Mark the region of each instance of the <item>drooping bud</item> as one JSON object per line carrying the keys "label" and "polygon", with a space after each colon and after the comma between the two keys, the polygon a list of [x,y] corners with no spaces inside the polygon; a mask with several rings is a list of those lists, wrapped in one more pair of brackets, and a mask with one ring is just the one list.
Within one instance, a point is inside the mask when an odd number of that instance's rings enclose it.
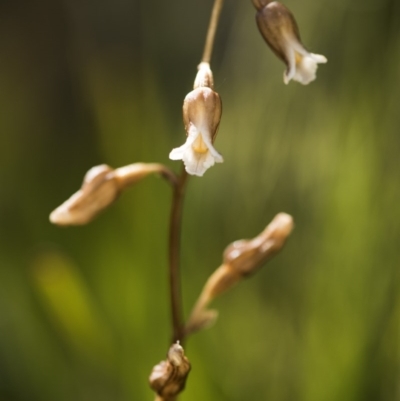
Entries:
{"label": "drooping bud", "polygon": [[217,312],[212,310],[207,309],[208,304],[216,297],[225,292],[237,283],[256,272],[261,266],[273,256],[278,253],[285,243],[293,228],[293,220],[290,215],[283,213],[279,213],[265,229],[265,230],[256,237],[250,240],[242,240],[234,242],[225,249],[223,257],[223,264],[210,276],[203,289],[194,307],[185,330],[187,334],[200,330],[212,324],[217,318]]}
{"label": "drooping bud", "polygon": [[321,55],[311,53],[306,50],[301,42],[298,26],[294,17],[288,8],[276,1],[270,2],[266,0],[253,0],[254,5],[258,11],[256,15],[256,21],[260,32],[266,42],[271,49],[287,66],[284,76],[284,81],[286,85],[292,79],[306,85],[316,78],[317,65],[320,63],[326,63],[327,59]]}
{"label": "drooping bud", "polygon": [[54,224],[65,226],[68,225],[84,225],[91,221],[97,214],[115,201],[119,193],[118,185],[113,174],[113,169],[106,165],[102,165],[91,168],[85,175],[81,189],[70,197],[69,199],[51,213],[50,217],[50,221]]}
{"label": "drooping bud", "polygon": [[106,165],[100,165],[92,168],[86,173],[80,190],[74,194],[66,201],[50,214],[50,221],[54,224],[62,226],[75,225],[83,225],[88,223],[94,219],[97,215],[113,203],[127,186],[131,185],[152,173],[159,173],[163,175],[174,184],[175,176],[165,166],[158,164],[135,163],[115,170]]}
{"label": "drooping bud", "polygon": [[223,158],[212,145],[216,136],[222,113],[222,103],[219,95],[210,88],[213,84],[212,74],[210,69],[208,63],[200,63],[199,70],[195,82],[195,89],[185,97],[183,107],[183,119],[187,135],[187,139],[184,145],[171,151],[169,157],[173,160],[183,160],[187,172],[192,175],[202,176],[207,169],[214,165],[215,162],[223,163]]}
{"label": "drooping bud", "polygon": [[183,348],[177,343],[171,346],[168,352],[167,359],[166,361],[162,361],[154,367],[149,378],[150,387],[160,396],[163,401],[172,401],[184,389],[189,371],[190,373],[191,366],[189,361],[184,354]]}
{"label": "drooping bud", "polygon": [[291,216],[285,213],[279,213],[265,229],[256,237],[251,240],[240,240],[233,243],[225,249],[223,258],[224,264],[228,265],[235,271],[244,277],[252,274],[258,270],[263,264],[273,256],[282,248],[293,228],[293,220]]}

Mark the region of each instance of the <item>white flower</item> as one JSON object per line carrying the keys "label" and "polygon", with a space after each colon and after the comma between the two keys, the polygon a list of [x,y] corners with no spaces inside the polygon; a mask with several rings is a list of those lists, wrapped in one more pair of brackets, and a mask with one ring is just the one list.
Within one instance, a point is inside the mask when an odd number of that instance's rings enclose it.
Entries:
{"label": "white flower", "polygon": [[316,79],[316,71],[319,63],[327,63],[327,58],[321,55],[310,53],[306,51],[300,42],[294,37],[288,39],[288,45],[286,51],[286,57],[288,61],[287,69],[284,73],[284,83],[288,84],[292,79],[305,85]]}
{"label": "white flower", "polygon": [[287,68],[284,74],[284,81],[287,85],[292,79],[305,85],[316,79],[316,72],[318,64],[328,62],[324,56],[308,52],[301,43],[299,31],[297,24],[290,10],[278,2],[268,2],[264,0],[253,0],[253,3],[257,9],[256,19],[259,30],[266,42],[274,53],[286,64]]}
{"label": "white flower", "polygon": [[214,147],[213,144],[217,131],[222,112],[222,105],[219,95],[211,89],[207,87],[200,87],[195,89],[186,96],[183,107],[183,116],[187,137],[186,142],[181,146],[172,150],[169,156],[171,160],[182,160],[188,173],[192,175],[203,176],[204,172],[215,164],[223,162],[223,158]]}
{"label": "white flower", "polygon": [[217,152],[212,143],[210,134],[206,130],[202,130],[191,124],[185,144],[178,148],[176,148],[171,151],[169,156],[171,160],[183,160],[187,172],[192,175],[203,176],[204,172],[215,164],[215,162],[219,163],[223,162],[222,156]]}

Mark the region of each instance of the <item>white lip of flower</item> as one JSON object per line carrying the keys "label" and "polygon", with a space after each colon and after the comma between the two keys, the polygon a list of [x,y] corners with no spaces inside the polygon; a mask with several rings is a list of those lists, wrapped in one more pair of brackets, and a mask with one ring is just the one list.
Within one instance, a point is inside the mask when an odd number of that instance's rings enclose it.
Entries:
{"label": "white lip of flower", "polygon": [[286,56],[288,64],[288,68],[284,73],[284,83],[288,84],[292,79],[305,85],[306,85],[316,79],[316,72],[319,63],[327,63],[327,58],[322,55],[315,54],[307,52],[304,48],[295,38],[288,39],[288,44],[286,50]]}
{"label": "white lip of flower", "polygon": [[203,176],[204,172],[215,164],[215,162],[219,163],[223,163],[223,158],[217,151],[212,144],[211,135],[206,127],[196,127],[192,122],[190,125],[186,142],[182,146],[171,151],[169,156],[171,160],[183,160],[187,172],[192,175]]}

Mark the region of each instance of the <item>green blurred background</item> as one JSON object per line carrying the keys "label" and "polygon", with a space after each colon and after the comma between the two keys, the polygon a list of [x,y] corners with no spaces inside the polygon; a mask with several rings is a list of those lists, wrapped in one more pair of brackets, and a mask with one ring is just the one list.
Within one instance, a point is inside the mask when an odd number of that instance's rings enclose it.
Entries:
{"label": "green blurred background", "polygon": [[[220,263],[222,250],[233,240],[256,236],[280,210],[293,214],[297,226],[284,251],[256,275],[214,302],[221,315],[215,326],[190,338],[186,351],[194,367],[181,400],[359,401],[400,401],[400,167],[400,0],[288,0],[285,4],[295,13],[304,41],[311,51],[325,55],[330,62],[319,67],[317,80],[305,87],[297,83],[282,84],[283,64],[272,55],[257,31],[251,1],[226,0],[212,63],[216,85],[225,106],[216,146],[226,161],[190,181],[184,211],[182,273],[184,303],[186,315],[206,279]],[[154,399],[146,381],[153,365],[165,357],[170,336],[166,255],[170,189],[164,181],[152,176],[126,192],[112,208],[87,227],[62,229],[49,224],[48,213],[78,189],[88,168],[103,163],[116,167],[139,161],[164,163],[177,171],[181,163],[168,161],[169,151],[185,141],[181,112],[183,98],[191,89],[202,51],[212,0],[154,2],[134,0],[0,0],[0,18],[0,397],[0,401],[141,401]]]}

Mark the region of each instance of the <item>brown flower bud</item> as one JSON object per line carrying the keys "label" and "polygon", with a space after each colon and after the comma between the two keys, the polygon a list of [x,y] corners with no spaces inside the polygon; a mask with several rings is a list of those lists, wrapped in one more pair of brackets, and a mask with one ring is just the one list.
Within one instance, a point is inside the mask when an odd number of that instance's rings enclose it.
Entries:
{"label": "brown flower bud", "polygon": [[157,164],[136,163],[114,170],[106,165],[96,166],[89,170],[85,176],[80,190],[74,194],[66,201],[52,212],[50,216],[50,221],[54,224],[63,226],[72,225],[83,225],[88,223],[94,219],[99,213],[112,204],[126,187],[133,184],[151,173],[160,173],[174,184],[176,181],[174,174],[163,165]]}
{"label": "brown flower bud", "polygon": [[280,3],[275,1],[271,2],[264,0],[253,0],[254,5],[258,11],[256,15],[256,21],[260,32],[266,42],[273,52],[286,64],[287,68],[284,74],[284,81],[286,84],[292,79],[303,84],[307,84],[316,78],[317,64],[328,62],[324,56],[308,52],[304,47],[301,42],[298,26],[290,10]]}
{"label": "brown flower bud", "polygon": [[149,378],[150,387],[160,396],[162,400],[167,401],[174,400],[177,395],[185,388],[186,380],[191,368],[189,360],[185,357],[183,348],[177,343],[171,346],[168,352],[167,360],[161,362],[153,368],[153,370]]}
{"label": "brown flower bud", "polygon": [[293,220],[290,215],[283,213],[279,213],[261,234],[250,240],[242,240],[234,242],[225,249],[223,259],[223,263],[208,279],[194,307],[185,329],[187,335],[211,325],[217,318],[217,312],[212,310],[207,310],[208,304],[216,297],[226,291],[246,277],[256,272],[259,268],[282,248],[293,228]]}
{"label": "brown flower bud", "polygon": [[246,276],[252,274],[259,269],[262,265],[279,251],[285,243],[288,236],[291,232],[293,228],[293,220],[290,215],[283,213],[279,213],[265,229],[265,230],[252,240],[242,240],[234,242],[225,249],[224,254],[224,264],[228,265],[236,272],[242,276]]}
{"label": "brown flower bud", "polygon": [[84,225],[91,221],[100,212],[115,201],[119,194],[119,190],[117,182],[113,174],[113,169],[106,165],[101,165],[92,168],[85,175],[81,189],[73,195],[65,202],[51,213],[50,218],[51,222],[58,225]]}
{"label": "brown flower bud", "polygon": [[172,150],[169,156],[171,160],[183,160],[186,170],[189,174],[202,176],[209,167],[213,166],[215,162],[223,162],[223,158],[216,150],[213,145],[217,132],[222,113],[222,103],[218,94],[208,87],[201,86],[195,89],[186,96],[183,106],[183,117],[187,138],[186,143],[180,147]]}

